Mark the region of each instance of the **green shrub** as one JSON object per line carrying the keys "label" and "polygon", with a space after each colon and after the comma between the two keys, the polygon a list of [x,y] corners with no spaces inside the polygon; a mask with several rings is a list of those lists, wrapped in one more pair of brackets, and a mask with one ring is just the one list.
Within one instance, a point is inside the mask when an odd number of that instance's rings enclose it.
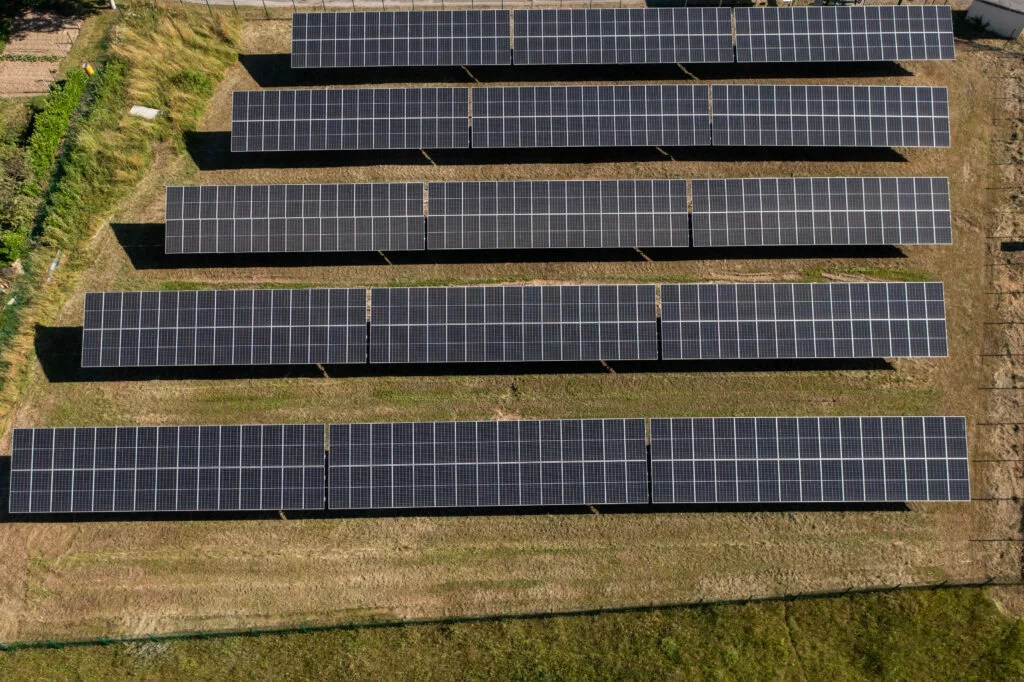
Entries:
{"label": "green shrub", "polygon": [[184,92],[201,96],[207,98],[212,95],[215,85],[214,81],[206,74],[191,68],[187,68],[179,71],[171,77],[171,84]]}
{"label": "green shrub", "polygon": [[85,91],[88,78],[84,72],[76,70],[71,72],[64,83],[56,85],[46,99],[42,110],[36,116],[33,123],[33,131],[28,142],[30,163],[40,182],[46,183],[52,173],[58,152],[71,120]]}
{"label": "green shrub", "polygon": [[19,258],[29,238],[39,202],[38,191],[25,151],[11,144],[0,145],[0,264],[7,265]]}

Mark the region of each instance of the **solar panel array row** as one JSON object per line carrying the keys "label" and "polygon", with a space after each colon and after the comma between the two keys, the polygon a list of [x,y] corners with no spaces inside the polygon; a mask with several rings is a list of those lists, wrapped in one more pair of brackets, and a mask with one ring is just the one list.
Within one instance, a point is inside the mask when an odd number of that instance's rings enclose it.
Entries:
{"label": "solar panel array row", "polygon": [[167,186],[166,192],[165,254],[212,253],[319,252],[397,250],[424,249],[423,183],[364,184],[197,186]]}
{"label": "solar panel array row", "polygon": [[[83,334],[82,367],[366,363],[384,363],[445,363],[619,360],[655,360],[659,358],[658,323],[655,285],[567,285],[555,286],[436,287],[375,289],[371,291],[370,320],[367,326],[366,289],[344,289],[87,293]],[[945,314],[942,283],[769,284],[661,284],[661,357],[668,360],[709,359],[897,357],[943,356],[947,355]]]}
{"label": "solar panel array row", "polygon": [[948,178],[874,178],[837,177],[833,178],[762,178],[693,180],[693,246],[715,246],[898,244],[948,244],[952,242]]}
{"label": "solar panel array row", "polygon": [[[291,66],[297,68],[424,66],[525,65],[679,63],[734,62],[732,15],[727,8],[614,8],[514,10],[514,38],[508,12],[491,10],[307,13],[294,13]],[[933,60],[954,58],[952,15],[949,6],[812,7],[736,8],[736,62],[808,62]]]}
{"label": "solar panel array row", "polygon": [[736,62],[811,62],[952,60],[955,56],[951,8],[947,5],[907,5],[903,6],[736,8]]}
{"label": "solar panel array row", "polygon": [[281,425],[14,429],[8,509],[13,513],[154,512],[323,509],[337,510],[366,509],[551,505],[809,502],[896,502],[970,499],[966,427],[964,417],[773,417],[652,419],[649,457],[645,419],[615,419],[347,424],[330,424],[328,453],[324,451],[324,425]]}
{"label": "solar panel array row", "polygon": [[82,367],[104,367],[358,363],[366,362],[366,289],[281,289],[277,290],[229,290],[86,293],[82,353]]}
{"label": "solar panel array row", "polygon": [[433,11],[293,13],[291,67],[296,68],[426,66],[461,65],[507,65],[511,63],[509,13],[504,11],[486,10],[452,11]]}
{"label": "solar panel array row", "polygon": [[713,144],[719,146],[737,145],[752,146],[898,147],[950,147],[949,112],[946,88],[928,87],[785,85],[713,85],[711,91],[713,114]]}
{"label": "solar panel array row", "polygon": [[240,91],[233,92],[231,144],[231,152],[403,149],[441,149],[469,147],[469,119],[468,88],[363,88],[345,89]]}
{"label": "solar panel array row", "polygon": [[630,8],[626,9],[570,9],[514,10],[514,63],[520,65],[684,63],[733,62],[732,29],[731,15],[727,8]]}
{"label": "solar panel array row", "polygon": [[233,94],[232,152],[398,149],[450,149],[470,147],[481,148],[744,145],[749,146],[826,146],[949,147],[947,90],[939,87],[762,85],[713,85],[710,92],[707,85],[613,85],[601,86],[473,87],[473,121],[469,124],[469,88],[392,88],[238,91]]}
{"label": "solar panel array row", "polygon": [[479,148],[634,146],[684,146],[709,145],[711,141],[707,86],[687,85],[633,85],[627,86],[550,86],[482,87],[473,89],[472,147]]}
{"label": "solar panel array row", "polygon": [[328,509],[463,507],[645,503],[649,502],[645,421],[641,419],[570,420],[339,424],[330,426]]}
{"label": "solar panel array row", "polygon": [[653,360],[658,358],[656,294],[654,285],[607,285],[599,286],[516,286],[374,289],[371,296],[370,363],[441,363],[615,360]]}
{"label": "solar panel array row", "polygon": [[[611,248],[687,247],[690,239],[686,180],[433,182],[428,185],[429,215],[424,217],[422,183],[167,187],[165,253],[319,252],[478,249]],[[896,244],[952,243],[948,180],[944,178],[768,178],[693,180],[693,246],[718,246]]]}
{"label": "solar panel array row", "polygon": [[323,425],[256,425],[252,426],[219,426],[15,429],[13,436],[10,506],[11,513],[193,511],[322,509],[324,504],[324,434]]}
{"label": "solar panel array row", "polygon": [[965,418],[959,417],[807,417],[803,418],[690,418],[651,420],[651,459],[652,501],[656,503],[873,502],[957,500],[970,500]]}
{"label": "solar panel array row", "polygon": [[922,357],[947,355],[946,324],[942,283],[890,283],[740,284],[662,285],[661,348],[663,359],[734,359]]}
{"label": "solar panel array row", "polygon": [[428,184],[429,209],[426,224],[428,249],[516,249],[561,248],[684,247],[690,243],[686,180],[597,180],[590,181],[449,182]]}

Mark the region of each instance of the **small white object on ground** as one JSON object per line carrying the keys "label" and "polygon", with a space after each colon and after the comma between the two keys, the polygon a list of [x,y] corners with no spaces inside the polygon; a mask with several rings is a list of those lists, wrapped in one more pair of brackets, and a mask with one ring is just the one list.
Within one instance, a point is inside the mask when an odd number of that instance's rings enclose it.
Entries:
{"label": "small white object on ground", "polygon": [[130,108],[130,114],[142,117],[148,120],[153,120],[161,113],[160,110],[152,108],[135,105]]}

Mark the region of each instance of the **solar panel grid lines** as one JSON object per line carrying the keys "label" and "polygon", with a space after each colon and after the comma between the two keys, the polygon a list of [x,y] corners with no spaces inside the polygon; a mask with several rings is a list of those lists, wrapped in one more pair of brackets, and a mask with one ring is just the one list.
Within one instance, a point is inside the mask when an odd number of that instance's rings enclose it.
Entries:
{"label": "solar panel grid lines", "polygon": [[231,144],[231,152],[416,149],[449,149],[469,147],[469,88],[417,87],[413,88],[376,88],[239,91],[233,92]]}
{"label": "solar panel grid lines", "polygon": [[509,12],[501,10],[443,10],[439,11],[336,12],[293,13],[291,59],[291,68],[384,67],[454,66],[469,65],[509,65],[511,61],[511,36]]}
{"label": "solar panel grid lines", "polygon": [[109,367],[365,363],[367,358],[366,289],[269,289],[265,290],[225,290],[86,293],[81,367]]}
{"label": "solar panel grid lines", "polygon": [[863,503],[970,500],[966,423],[963,417],[906,417],[818,417],[680,418],[651,420],[651,460],[652,502],[656,504],[799,503]]}
{"label": "solar panel grid lines", "polygon": [[948,95],[945,87],[881,86],[771,85],[713,85],[711,91],[713,114],[713,144],[721,146],[737,145],[750,146],[904,147],[950,147]]}
{"label": "solar panel grid lines", "polygon": [[697,359],[865,358],[910,357],[943,357],[948,354],[943,284],[935,282],[880,282],[874,283],[758,284],[701,284],[661,285],[661,357],[668,360]]}
{"label": "solar panel grid lines", "polygon": [[622,146],[695,146],[712,144],[707,85],[607,85],[603,86],[551,86],[473,87],[472,147],[477,148],[595,147]]}
{"label": "solar panel grid lines", "polygon": [[165,254],[376,251],[424,250],[424,196],[422,183],[378,183],[373,184],[246,185],[234,186],[167,186],[166,192]]}
{"label": "solar panel grid lines", "polygon": [[693,212],[692,227],[694,247],[794,245],[950,244],[952,237],[948,179],[923,177],[821,177],[815,178],[761,178],[692,180]]}
{"label": "solar panel grid lines", "polygon": [[792,7],[736,8],[736,62],[800,62],[951,60],[955,58],[952,14],[949,5],[905,5],[893,6],[832,7],[828,6]]}
{"label": "solar panel grid lines", "polygon": [[429,209],[427,220],[427,249],[630,248],[637,247],[687,247],[689,242],[686,180],[594,180],[586,181],[447,182],[428,184]]}
{"label": "solar panel grid lines", "polygon": [[13,436],[9,509],[11,513],[159,512],[318,509],[324,508],[325,474],[324,426],[286,425],[50,428],[15,429]]}
{"label": "solar panel grid lines", "polygon": [[329,426],[328,509],[367,509],[606,504],[647,504],[649,499],[645,419],[570,419],[566,420],[336,424]]}
{"label": "solar panel grid lines", "polygon": [[729,8],[620,8],[616,9],[550,9],[513,11],[515,30],[513,60],[518,65],[682,63],[733,62],[732,19]]}
{"label": "solar panel grid lines", "polygon": [[493,286],[371,289],[370,363],[445,363],[634,360],[658,360],[656,294],[654,285],[568,285],[560,286]]}

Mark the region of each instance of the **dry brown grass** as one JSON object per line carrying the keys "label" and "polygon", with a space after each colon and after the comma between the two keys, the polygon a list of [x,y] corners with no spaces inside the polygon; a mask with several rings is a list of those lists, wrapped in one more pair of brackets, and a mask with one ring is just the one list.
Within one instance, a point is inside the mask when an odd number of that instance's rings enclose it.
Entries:
{"label": "dry brown grass", "polygon": [[[1013,544],[975,541],[1017,536],[1020,477],[1006,465],[976,462],[972,467],[974,503],[917,505],[907,512],[568,514],[163,522],[3,523],[0,527],[0,570],[7,576],[0,601],[0,639],[110,632],[136,632],[345,618],[373,613],[412,616],[574,608],[871,584],[1020,574],[1020,558]],[[997,167],[992,165],[993,140],[1007,133],[993,122],[1004,59],[962,46],[955,64],[912,64],[913,77],[844,80],[850,82],[948,85],[951,93],[953,149],[905,151],[906,162],[804,161],[743,162],[705,159],[516,164],[513,152],[507,164],[342,165],[326,168],[199,171],[166,148],[114,222],[127,224],[162,222],[163,185],[181,182],[212,184],[531,178],[718,177],[789,175],[949,175],[956,227],[953,247],[907,247],[904,259],[681,260],[524,263],[456,264],[319,266],[314,255],[305,267],[136,270],[109,227],[92,244],[93,267],[83,276],[79,290],[153,288],[186,281],[198,287],[276,283],[356,285],[434,281],[668,281],[715,279],[803,279],[824,275],[924,273],[947,282],[950,358],[894,361],[892,371],[605,373],[510,375],[501,372],[453,376],[323,377],[314,372],[260,379],[51,383],[37,366],[29,393],[13,417],[16,425],[220,423],[511,417],[594,417],[714,414],[966,414],[974,460],[997,458],[999,446],[977,424],[987,421],[992,370],[979,355],[1001,342],[984,323],[999,314],[990,295],[988,234],[995,228]],[[230,90],[257,87],[245,69],[236,65],[216,93],[201,128],[216,131],[228,129]],[[244,52],[287,52],[287,22],[253,22],[246,26]],[[65,304],[57,325],[80,325],[82,297],[76,294]]]}

